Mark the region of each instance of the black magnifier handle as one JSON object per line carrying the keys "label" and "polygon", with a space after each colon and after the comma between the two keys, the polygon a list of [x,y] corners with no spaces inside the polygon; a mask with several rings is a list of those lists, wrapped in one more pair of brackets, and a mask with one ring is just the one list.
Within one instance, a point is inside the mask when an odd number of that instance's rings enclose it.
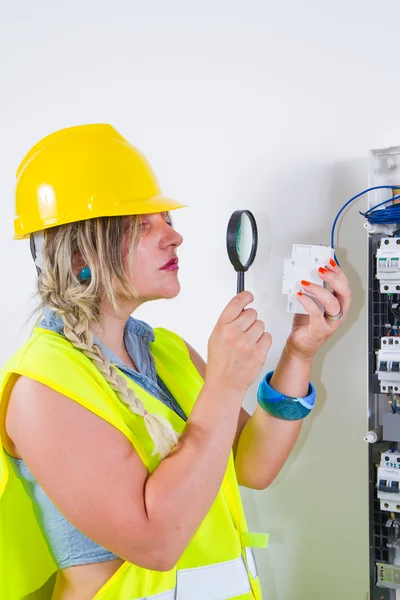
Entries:
{"label": "black magnifier handle", "polygon": [[238,294],[243,291],[244,291],[244,271],[240,271],[238,272],[237,273],[237,294]]}

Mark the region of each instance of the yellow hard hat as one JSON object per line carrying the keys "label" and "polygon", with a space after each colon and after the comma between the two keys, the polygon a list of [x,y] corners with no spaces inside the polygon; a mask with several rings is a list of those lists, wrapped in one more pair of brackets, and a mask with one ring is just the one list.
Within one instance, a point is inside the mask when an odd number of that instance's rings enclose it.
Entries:
{"label": "yellow hard hat", "polygon": [[63,224],[99,217],[163,212],[186,206],[162,195],[156,178],[146,158],[109,124],[90,124],[65,128],[46,136],[31,148],[18,167],[15,200],[14,239],[22,239],[37,231]]}

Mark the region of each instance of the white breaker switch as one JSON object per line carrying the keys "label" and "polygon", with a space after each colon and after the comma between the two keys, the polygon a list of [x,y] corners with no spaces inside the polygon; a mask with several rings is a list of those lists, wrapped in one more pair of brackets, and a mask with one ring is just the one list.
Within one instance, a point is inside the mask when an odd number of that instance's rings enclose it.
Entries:
{"label": "white breaker switch", "polygon": [[324,283],[318,275],[318,268],[326,266],[331,258],[334,259],[334,251],[330,246],[316,245],[310,245],[294,244],[292,250],[292,258],[284,261],[284,269],[282,293],[288,295],[288,302],[287,311],[290,313],[309,314],[297,300],[296,294],[300,291],[313,298],[323,312],[324,309],[312,294],[306,292],[301,285],[301,279],[324,286]]}
{"label": "white breaker switch", "polygon": [[400,393],[400,337],[394,336],[381,337],[381,347],[377,354],[377,367],[376,371],[378,379],[381,383],[380,388],[381,392],[386,393]]}
{"label": "white breaker switch", "polygon": [[380,245],[377,250],[376,259],[377,263],[376,276],[380,283],[380,293],[398,293],[400,290],[400,238],[396,237],[385,237],[380,239]]}
{"label": "white breaker switch", "polygon": [[378,469],[377,483],[378,497],[380,501],[380,509],[386,511],[400,513],[400,453],[390,451],[382,453],[380,465]]}

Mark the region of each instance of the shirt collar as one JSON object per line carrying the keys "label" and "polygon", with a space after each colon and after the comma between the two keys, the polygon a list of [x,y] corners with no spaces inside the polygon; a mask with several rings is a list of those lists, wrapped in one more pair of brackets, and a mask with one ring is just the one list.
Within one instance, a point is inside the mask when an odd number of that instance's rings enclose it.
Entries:
{"label": "shirt collar", "polygon": [[[150,342],[154,342],[155,338],[154,330],[149,324],[142,320],[136,319],[130,316],[125,325],[125,335],[129,332],[144,337]],[[63,333],[64,325],[62,318],[56,314],[49,308],[45,306],[44,311],[44,316],[42,323],[44,326],[52,329],[58,333]]]}
{"label": "shirt collar", "polygon": [[125,330],[127,330],[143,337],[147,339],[151,342],[154,342],[155,338],[154,330],[149,324],[144,321],[134,318],[130,316],[127,321],[125,326]]}

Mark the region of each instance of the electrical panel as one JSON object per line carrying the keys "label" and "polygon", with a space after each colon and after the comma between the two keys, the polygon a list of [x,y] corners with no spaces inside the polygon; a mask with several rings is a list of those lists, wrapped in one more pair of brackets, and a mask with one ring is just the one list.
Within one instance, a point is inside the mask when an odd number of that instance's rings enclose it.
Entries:
{"label": "electrical panel", "polygon": [[[368,196],[369,210],[374,210],[374,218],[368,220],[369,211],[365,225],[368,235],[369,263],[369,295],[368,299],[369,333],[369,431],[364,438],[369,445],[370,515],[370,536],[371,600],[394,600],[400,597],[400,304],[400,222],[390,222],[388,216],[400,214],[395,211],[384,213],[387,206],[393,207],[399,202],[400,182],[400,147],[370,151],[370,186],[376,188]],[[392,186],[390,191],[382,186]]]}

